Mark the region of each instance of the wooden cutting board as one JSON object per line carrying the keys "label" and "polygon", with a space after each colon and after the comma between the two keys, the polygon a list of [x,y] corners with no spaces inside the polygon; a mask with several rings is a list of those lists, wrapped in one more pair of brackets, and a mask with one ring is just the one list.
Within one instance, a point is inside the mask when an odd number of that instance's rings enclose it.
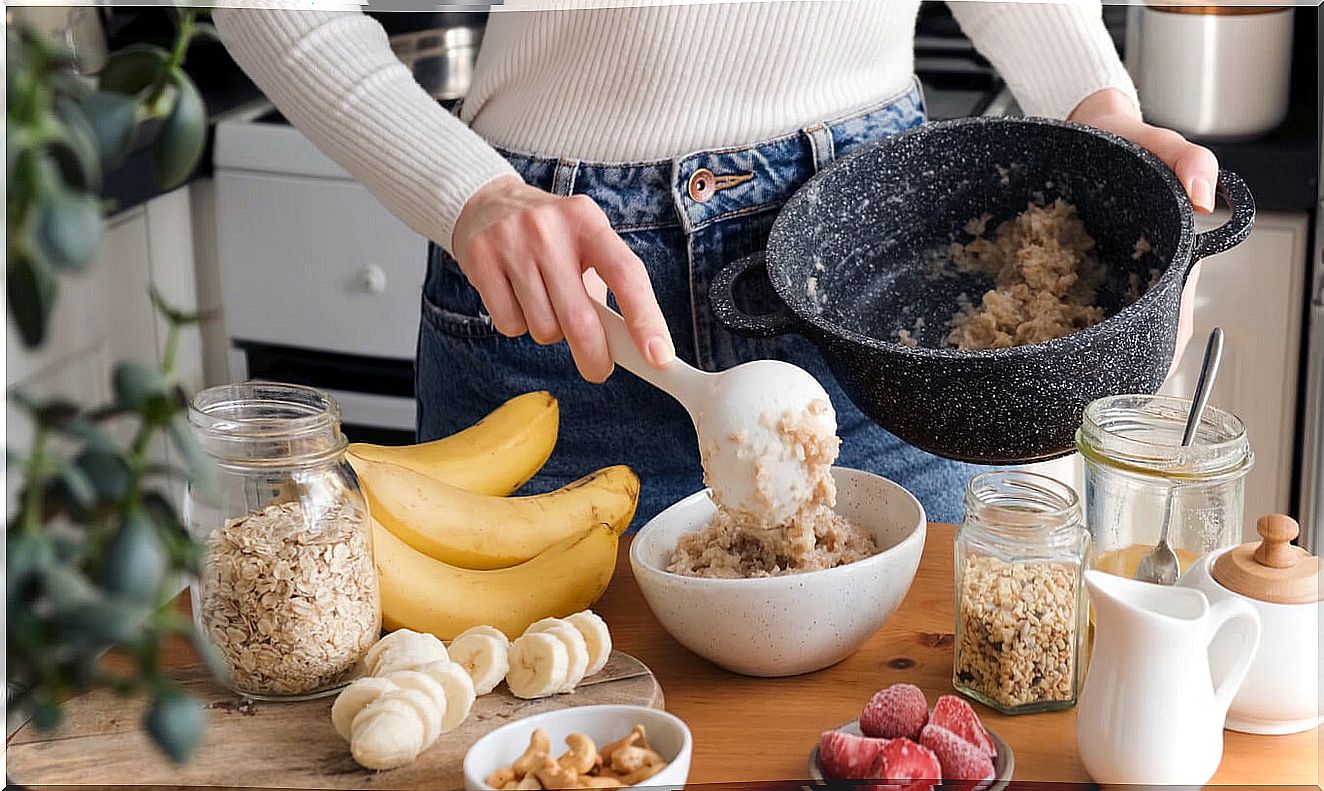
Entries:
{"label": "wooden cutting board", "polygon": [[664,695],[648,667],[626,653],[614,652],[605,668],[571,693],[533,701],[516,699],[502,686],[477,700],[468,719],[456,730],[444,735],[410,766],[379,773],[364,770],[352,760],[346,743],[336,734],[329,717],[333,698],[291,703],[246,702],[211,679],[206,670],[197,666],[181,670],[178,677],[184,688],[204,701],[209,715],[203,743],[186,766],[176,767],[167,761],[140,730],[146,704],[142,700],[120,698],[103,689],[67,702],[64,725],[56,731],[40,734],[29,722],[13,734],[7,745],[8,781],[23,785],[134,785],[293,788],[304,789],[462,789],[462,760],[469,746],[484,734],[508,722],[552,709],[595,704],[630,704],[662,708]]}

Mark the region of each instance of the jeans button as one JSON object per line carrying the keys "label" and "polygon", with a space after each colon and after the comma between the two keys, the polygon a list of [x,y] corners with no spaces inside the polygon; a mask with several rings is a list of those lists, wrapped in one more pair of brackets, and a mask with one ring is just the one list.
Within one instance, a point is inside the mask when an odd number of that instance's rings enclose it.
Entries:
{"label": "jeans button", "polygon": [[690,198],[699,203],[704,203],[711,199],[715,191],[715,175],[705,167],[695,171],[691,176],[688,182],[688,194]]}

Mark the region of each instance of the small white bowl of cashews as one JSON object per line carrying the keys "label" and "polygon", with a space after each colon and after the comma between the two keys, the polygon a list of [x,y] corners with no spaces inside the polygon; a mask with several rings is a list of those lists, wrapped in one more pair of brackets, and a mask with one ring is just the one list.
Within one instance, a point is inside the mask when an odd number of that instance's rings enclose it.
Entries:
{"label": "small white bowl of cashews", "polygon": [[[517,720],[494,730],[477,740],[468,750],[462,763],[466,791],[499,791],[503,787],[527,789],[625,787],[632,775],[644,778],[636,784],[651,789],[683,789],[691,763],[692,735],[682,720],[662,710],[633,705],[589,705],[555,710]],[[502,785],[490,785],[489,780],[500,781]]]}

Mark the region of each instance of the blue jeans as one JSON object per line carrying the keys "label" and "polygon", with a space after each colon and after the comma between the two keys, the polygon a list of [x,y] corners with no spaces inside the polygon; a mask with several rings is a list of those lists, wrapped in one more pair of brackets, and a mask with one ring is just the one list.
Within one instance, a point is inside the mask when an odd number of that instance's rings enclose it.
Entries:
{"label": "blue jeans", "polygon": [[[842,443],[839,464],[875,472],[904,485],[918,497],[932,520],[959,521],[964,487],[974,468],[920,452],[869,421],[846,397],[814,347],[800,336],[748,340],[725,331],[715,320],[707,298],[710,280],[723,265],[762,249],[779,206],[823,166],[860,145],[924,123],[923,95],[917,88],[864,111],[757,144],[695,153],[672,160],[617,164],[578,162],[501,152],[528,183],[560,195],[585,194],[596,200],[620,235],[645,264],[680,357],[708,371],[720,370],[758,358],[782,359],[805,368],[824,385],[836,409]],[[555,488],[603,466],[625,462],[641,476],[642,488],[634,529],[673,502],[703,488],[695,435],[688,415],[671,397],[618,368],[606,384],[594,385],[580,379],[566,345],[540,346],[527,336],[510,340],[496,332],[479,299],[452,258],[435,246],[430,249],[417,353],[418,431],[420,442],[451,434],[471,424],[509,398],[526,391],[548,389],[560,400],[561,434],[551,459],[527,489],[532,492]],[[745,301],[757,310],[758,294]]]}

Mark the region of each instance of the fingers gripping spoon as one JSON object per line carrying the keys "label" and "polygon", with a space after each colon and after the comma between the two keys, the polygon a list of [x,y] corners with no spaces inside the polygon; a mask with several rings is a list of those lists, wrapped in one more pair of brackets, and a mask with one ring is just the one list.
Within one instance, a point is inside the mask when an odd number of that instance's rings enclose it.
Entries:
{"label": "fingers gripping spoon", "polygon": [[778,420],[789,412],[803,415],[814,435],[830,438],[836,435],[836,416],[827,393],[813,376],[797,366],[777,360],[751,361],[717,373],[704,372],[676,358],[663,368],[655,368],[641,356],[622,317],[599,299],[594,299],[612,358],[617,364],[674,397],[687,410],[695,426],[707,484],[713,489],[715,499],[729,510],[759,518],[771,526],[785,523],[813,496],[816,483],[808,472],[803,452],[778,429]]}
{"label": "fingers gripping spoon", "polygon": [[[1168,488],[1164,517],[1158,545],[1143,558],[1137,566],[1136,580],[1167,585],[1174,585],[1181,571],[1175,554],[1167,540],[1168,533],[1174,518],[1176,485]],[[1182,439],[1182,447],[1190,446],[1193,442],[1204,411],[1207,405],[1215,376],[1220,362],[1223,346],[1223,333],[1221,328],[1215,328],[1210,335]]]}

